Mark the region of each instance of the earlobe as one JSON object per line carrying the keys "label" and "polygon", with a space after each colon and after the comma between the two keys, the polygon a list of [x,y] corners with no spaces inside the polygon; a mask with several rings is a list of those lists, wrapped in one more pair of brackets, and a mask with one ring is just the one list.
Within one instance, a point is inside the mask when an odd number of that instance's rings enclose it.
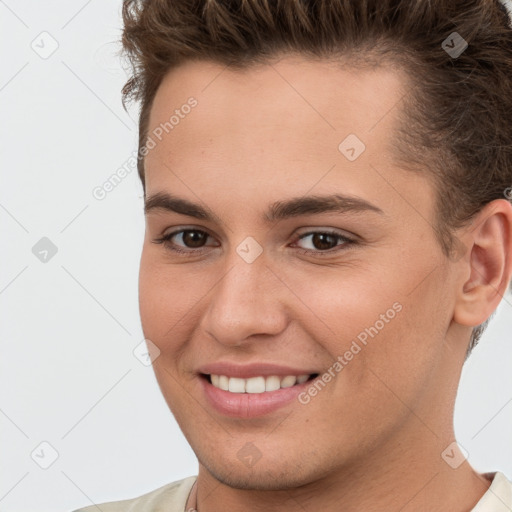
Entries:
{"label": "earlobe", "polygon": [[496,309],[507,290],[512,274],[512,204],[504,199],[500,199],[487,204],[466,229],[464,238],[468,247],[467,257],[457,263],[464,266],[463,273],[464,277],[461,284],[454,312],[454,321],[460,324],[474,327],[484,322]]}

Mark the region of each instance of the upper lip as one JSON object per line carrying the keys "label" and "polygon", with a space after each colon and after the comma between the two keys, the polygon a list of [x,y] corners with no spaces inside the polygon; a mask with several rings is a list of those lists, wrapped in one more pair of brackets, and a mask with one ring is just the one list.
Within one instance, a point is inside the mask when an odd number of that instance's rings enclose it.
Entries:
{"label": "upper lip", "polygon": [[197,370],[198,373],[212,375],[222,375],[230,377],[244,378],[248,378],[260,376],[278,376],[282,377],[289,376],[309,375],[317,373],[308,369],[284,366],[272,363],[256,362],[249,364],[242,365],[230,362],[216,362],[201,366]]}

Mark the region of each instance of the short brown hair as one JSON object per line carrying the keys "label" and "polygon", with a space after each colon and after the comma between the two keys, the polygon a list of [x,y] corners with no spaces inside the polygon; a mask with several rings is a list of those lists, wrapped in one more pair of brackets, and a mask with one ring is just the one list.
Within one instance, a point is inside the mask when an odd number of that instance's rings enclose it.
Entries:
{"label": "short brown hair", "polygon": [[[437,191],[436,234],[446,255],[454,254],[453,230],[464,225],[487,203],[503,197],[512,185],[512,31],[507,11],[498,0],[164,0],[123,0],[123,47],[134,72],[123,89],[123,105],[130,100],[140,101],[138,170],[145,192],[144,161],[140,151],[146,143],[150,109],[158,87],[168,71],[189,60],[206,59],[239,69],[266,62],[284,53],[297,53],[314,58],[333,59],[341,56],[357,67],[395,65],[405,70],[410,79],[411,91],[402,101],[401,126],[394,135],[393,145],[397,164],[430,172]],[[460,55],[450,55],[441,44],[455,32],[469,44]],[[477,342],[489,320],[473,330],[467,354]]]}

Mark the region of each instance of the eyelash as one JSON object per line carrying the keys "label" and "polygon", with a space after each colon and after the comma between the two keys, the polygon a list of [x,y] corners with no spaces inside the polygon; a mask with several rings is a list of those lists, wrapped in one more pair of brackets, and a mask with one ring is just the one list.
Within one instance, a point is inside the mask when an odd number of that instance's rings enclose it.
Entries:
{"label": "eyelash", "polygon": [[[345,249],[350,246],[356,244],[355,240],[335,232],[327,231],[310,231],[299,236],[294,242],[295,243],[302,239],[312,235],[319,234],[332,236],[344,243],[338,244],[333,248],[322,251],[321,250],[301,249],[297,250],[302,254],[318,256],[322,257],[331,255]],[[198,232],[210,236],[206,231],[195,229],[180,229],[163,236],[153,241],[155,243],[164,245],[167,249],[184,257],[200,255],[204,252],[204,248],[195,249],[191,248],[187,249],[183,249],[171,243],[171,239],[176,235],[186,232]]]}

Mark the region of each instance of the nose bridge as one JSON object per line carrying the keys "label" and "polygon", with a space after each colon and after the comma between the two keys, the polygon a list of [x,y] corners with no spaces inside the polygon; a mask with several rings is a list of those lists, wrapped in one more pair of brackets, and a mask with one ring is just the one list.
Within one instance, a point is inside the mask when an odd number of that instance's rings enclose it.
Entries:
{"label": "nose bridge", "polygon": [[248,337],[255,334],[277,334],[285,327],[286,319],[280,293],[276,293],[282,285],[267,266],[266,258],[261,254],[252,261],[237,253],[240,249],[248,249],[244,244],[240,244],[239,248],[233,252],[226,265],[227,271],[213,289],[211,293],[207,309],[202,320],[203,328],[218,341],[224,344],[240,344]]}

